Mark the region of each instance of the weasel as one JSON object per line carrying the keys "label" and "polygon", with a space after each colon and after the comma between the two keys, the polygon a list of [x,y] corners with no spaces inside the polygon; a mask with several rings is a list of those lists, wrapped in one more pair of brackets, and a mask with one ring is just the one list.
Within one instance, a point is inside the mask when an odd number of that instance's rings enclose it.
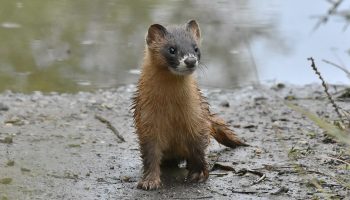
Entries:
{"label": "weasel", "polygon": [[228,147],[247,146],[235,134],[222,119],[210,113],[208,104],[199,89],[193,73],[199,66],[201,55],[199,47],[201,35],[198,23],[194,20],[191,20],[184,25],[178,25],[166,27],[159,24],[154,24],[149,27],[146,39],[145,52],[141,74],[133,101],[134,121],[138,137],[143,165],[143,176],[136,187],[146,190],[158,189],[161,185],[161,165],[169,163],[176,163],[185,160],[187,164],[188,174],[187,180],[191,182],[203,182],[207,180],[209,175],[205,154],[205,150],[209,143],[210,136],[214,137],[218,142]]}

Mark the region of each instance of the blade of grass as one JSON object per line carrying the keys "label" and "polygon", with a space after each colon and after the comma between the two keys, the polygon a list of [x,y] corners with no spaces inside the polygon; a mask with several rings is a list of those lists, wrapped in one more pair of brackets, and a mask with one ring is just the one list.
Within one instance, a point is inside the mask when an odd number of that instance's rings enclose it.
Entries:
{"label": "blade of grass", "polygon": [[327,134],[334,137],[338,142],[350,145],[350,135],[348,131],[339,129],[339,128],[332,124],[322,119],[316,115],[299,106],[289,102],[285,102],[285,105],[297,112],[301,113],[302,114],[312,121],[318,126],[322,129],[326,131]]}

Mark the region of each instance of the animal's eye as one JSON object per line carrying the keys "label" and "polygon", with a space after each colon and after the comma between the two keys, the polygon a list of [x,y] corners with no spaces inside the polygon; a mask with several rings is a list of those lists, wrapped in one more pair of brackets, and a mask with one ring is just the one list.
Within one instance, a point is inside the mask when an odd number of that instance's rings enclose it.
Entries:
{"label": "animal's eye", "polygon": [[169,50],[170,55],[171,54],[175,54],[176,53],[176,49],[174,47],[170,47]]}
{"label": "animal's eye", "polygon": [[199,50],[199,49],[196,45],[194,48],[194,50],[197,54]]}

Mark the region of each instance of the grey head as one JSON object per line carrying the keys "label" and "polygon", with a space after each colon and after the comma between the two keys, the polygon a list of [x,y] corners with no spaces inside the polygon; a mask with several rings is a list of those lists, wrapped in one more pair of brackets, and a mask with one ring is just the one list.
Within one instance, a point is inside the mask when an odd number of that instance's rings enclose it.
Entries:
{"label": "grey head", "polygon": [[178,75],[189,75],[193,73],[198,66],[200,59],[201,55],[199,47],[200,39],[200,31],[198,23],[194,20],[191,20],[184,25],[180,26],[173,26],[165,27],[159,24],[154,24],[149,27],[148,33],[146,39],[147,45],[151,52],[160,56],[161,56],[161,60],[168,68],[173,74]]}

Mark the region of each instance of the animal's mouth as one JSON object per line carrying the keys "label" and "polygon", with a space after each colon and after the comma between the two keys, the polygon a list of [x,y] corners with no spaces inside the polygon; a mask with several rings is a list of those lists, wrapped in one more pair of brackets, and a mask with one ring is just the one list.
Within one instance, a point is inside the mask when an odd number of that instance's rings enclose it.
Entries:
{"label": "animal's mouth", "polygon": [[179,60],[179,64],[175,67],[169,67],[169,69],[173,74],[180,75],[189,75],[193,73],[196,69],[198,65],[198,61],[197,56],[196,58],[193,54],[190,54],[186,55],[182,58]]}
{"label": "animal's mouth", "polygon": [[196,67],[187,68],[179,67],[173,68],[175,67],[169,67],[170,72],[176,75],[180,75],[183,76],[192,74],[196,69]]}

